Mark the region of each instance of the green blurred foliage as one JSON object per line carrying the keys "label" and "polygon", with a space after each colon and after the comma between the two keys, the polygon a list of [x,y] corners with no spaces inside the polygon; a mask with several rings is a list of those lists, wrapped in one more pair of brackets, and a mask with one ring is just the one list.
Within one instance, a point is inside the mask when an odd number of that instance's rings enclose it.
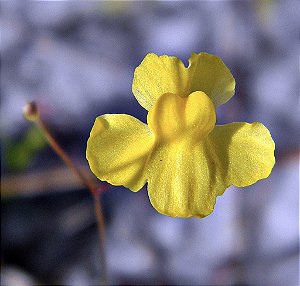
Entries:
{"label": "green blurred foliage", "polygon": [[30,164],[33,160],[38,152],[47,146],[47,143],[41,130],[35,126],[33,126],[27,130],[27,131],[21,139],[17,141],[13,140],[8,140],[5,154],[7,166],[8,170],[14,172],[21,172],[25,170]]}

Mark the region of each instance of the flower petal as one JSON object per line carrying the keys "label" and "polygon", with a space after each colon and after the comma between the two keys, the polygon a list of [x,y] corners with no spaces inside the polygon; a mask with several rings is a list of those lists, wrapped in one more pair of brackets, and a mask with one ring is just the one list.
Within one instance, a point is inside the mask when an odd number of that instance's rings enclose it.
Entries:
{"label": "flower petal", "polygon": [[221,175],[228,186],[233,185],[240,187],[248,186],[256,182],[269,176],[275,163],[274,151],[275,145],[269,131],[263,124],[256,122],[251,124],[243,122],[238,122],[220,126],[216,126],[214,130],[210,133],[206,141],[206,145],[211,147],[214,152],[212,155]]}
{"label": "flower petal", "polygon": [[189,88],[189,93],[196,91],[202,91],[206,93],[210,98],[216,107],[227,102],[234,94],[235,88],[235,81],[230,71],[219,57],[210,54],[204,53],[198,53],[200,54],[193,53],[189,60],[189,81],[190,79]]}
{"label": "flower petal", "polygon": [[152,53],[146,55],[146,56],[140,65],[135,69],[132,87],[133,94],[141,105],[148,110],[152,107],[157,98],[166,93],[171,93],[186,96],[187,95],[187,70],[181,60],[175,57],[165,56],[158,56]]}
{"label": "flower petal", "polygon": [[193,53],[189,60],[189,66],[187,69],[179,58],[164,55],[160,57],[152,53],[147,55],[139,66],[135,70],[132,88],[133,93],[137,100],[148,111],[159,97],[166,93],[176,94],[182,97],[186,97],[190,94],[196,91],[203,91],[208,95],[216,107],[228,101],[233,96],[235,87],[235,81],[231,73],[224,63],[219,57],[205,53],[201,53],[197,54]]}
{"label": "flower petal", "polygon": [[178,143],[158,145],[154,148],[149,162],[147,175],[148,179],[148,191],[150,200],[154,208],[162,214],[174,217],[189,217],[193,216],[200,217],[204,217],[210,214],[213,210],[217,195],[225,188],[224,183],[215,175],[216,169],[209,159],[208,152],[205,145],[200,143],[187,144],[186,140]]}
{"label": "flower petal", "polygon": [[122,185],[127,187],[134,191],[138,191],[145,183],[145,174],[144,169],[148,156],[153,144],[154,138],[152,133],[146,124],[131,116],[123,114],[108,114],[97,118],[91,131],[87,146],[86,155],[93,173],[101,180],[107,181],[114,185]]}
{"label": "flower petal", "polygon": [[207,135],[214,128],[216,121],[216,113],[212,102],[206,94],[200,91],[191,93],[188,97],[183,98],[175,94],[165,94],[158,98],[154,105],[151,109],[148,114],[147,120],[150,127],[154,132],[157,140],[166,142],[172,140],[195,140],[204,139]]}

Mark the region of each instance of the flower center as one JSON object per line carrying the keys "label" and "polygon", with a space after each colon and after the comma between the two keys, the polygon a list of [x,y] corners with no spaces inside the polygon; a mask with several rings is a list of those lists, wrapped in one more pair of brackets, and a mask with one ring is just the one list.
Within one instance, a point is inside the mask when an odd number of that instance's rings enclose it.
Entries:
{"label": "flower center", "polygon": [[185,98],[171,93],[167,93],[159,97],[149,112],[147,118],[148,124],[159,140],[167,141],[181,139],[194,139],[199,140],[203,139],[211,132],[215,125],[216,121],[216,114],[214,106],[209,97],[203,91],[195,91]]}

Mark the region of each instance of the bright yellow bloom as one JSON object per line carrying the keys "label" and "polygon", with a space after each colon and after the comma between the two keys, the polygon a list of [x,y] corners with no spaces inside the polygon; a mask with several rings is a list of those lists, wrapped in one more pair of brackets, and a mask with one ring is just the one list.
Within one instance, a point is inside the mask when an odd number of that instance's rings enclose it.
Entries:
{"label": "bright yellow bloom", "polygon": [[275,163],[274,152],[275,145],[267,128],[262,123],[233,123],[220,126],[216,125],[216,108],[230,99],[234,95],[235,81],[229,70],[220,58],[204,53],[197,54],[193,53],[187,69],[178,58],[148,54],[140,65],[135,71],[132,89],[135,97],[142,106],[149,111],[146,124],[129,115],[121,114],[107,114],[97,118],[92,129],[87,145],[87,157],[91,169],[99,179],[107,181],[113,185],[123,185],[135,192],[140,190],[147,181],[150,202],[159,213],[175,217],[205,217],[213,211],[217,196],[222,195],[227,187],[234,185],[240,187],[248,186],[261,179],[268,177]]}

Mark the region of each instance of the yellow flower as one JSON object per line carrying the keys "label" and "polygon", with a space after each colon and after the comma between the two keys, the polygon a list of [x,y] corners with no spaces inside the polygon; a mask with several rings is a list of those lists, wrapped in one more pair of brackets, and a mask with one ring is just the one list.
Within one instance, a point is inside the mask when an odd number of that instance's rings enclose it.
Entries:
{"label": "yellow flower", "polygon": [[216,108],[230,99],[234,95],[235,81],[229,70],[220,58],[206,53],[197,54],[193,53],[187,69],[178,58],[148,54],[135,71],[132,88],[134,96],[143,107],[149,111],[147,118],[148,125],[129,115],[123,114],[107,114],[97,118],[91,131],[86,154],[92,171],[99,179],[107,181],[113,185],[122,185],[137,193],[147,181],[150,201],[158,212],[174,217],[205,217],[213,211],[217,196],[222,195],[227,187],[232,185],[240,187],[248,186],[261,179],[268,177],[275,163],[274,152],[275,145],[267,128],[262,123],[233,123],[220,126],[216,125]]}

